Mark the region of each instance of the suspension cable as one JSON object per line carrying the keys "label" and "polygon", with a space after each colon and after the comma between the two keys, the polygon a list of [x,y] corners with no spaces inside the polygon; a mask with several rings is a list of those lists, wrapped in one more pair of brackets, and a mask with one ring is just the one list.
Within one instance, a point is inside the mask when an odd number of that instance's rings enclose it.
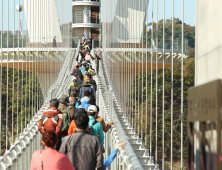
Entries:
{"label": "suspension cable", "polygon": [[165,163],[164,158],[165,160],[164,155],[165,157],[164,152],[165,154],[164,147],[164,143],[165,139],[164,135],[165,129],[164,125],[165,126],[164,122],[165,118],[164,119],[165,115],[165,111],[164,113],[165,106],[164,108],[165,104],[164,105],[165,101],[165,0],[163,0],[163,97],[162,101],[163,99],[162,106],[162,169],[164,170],[164,165]]}

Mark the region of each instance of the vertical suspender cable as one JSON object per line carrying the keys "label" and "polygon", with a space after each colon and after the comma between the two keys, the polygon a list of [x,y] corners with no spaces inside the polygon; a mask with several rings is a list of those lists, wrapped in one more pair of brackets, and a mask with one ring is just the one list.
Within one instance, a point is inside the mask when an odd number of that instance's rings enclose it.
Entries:
{"label": "vertical suspender cable", "polygon": [[[26,15],[26,34],[25,32],[26,38],[26,42],[25,40],[26,44],[25,42],[26,50],[26,54],[25,58],[26,56],[25,62],[26,60],[26,69],[25,74],[26,72],[25,78],[26,76],[25,80],[26,78],[25,84],[26,82],[25,89],[25,127],[27,127],[27,92],[28,88],[27,87],[28,83],[27,78],[27,62],[28,62],[27,58],[28,54],[27,45],[28,40],[27,42],[28,36],[27,25],[28,15]],[[27,0],[26,5],[28,2]],[[26,12],[28,14],[27,10]],[[28,9],[24,9],[26,10]],[[26,6],[27,8],[27,5]]]}
{"label": "vertical suspender cable", "polygon": [[[34,36],[33,39],[34,43],[33,46],[34,46],[32,54],[32,77],[31,75],[32,84],[31,88],[30,88],[32,92],[32,100],[31,98],[32,104],[32,108],[31,106],[32,110],[31,108],[32,115],[32,119],[34,114],[33,111],[33,103],[34,105],[33,96],[33,69],[34,55],[34,51],[36,44],[35,34],[32,35]],[[32,20],[33,22],[33,26],[32,24],[33,32],[34,34],[34,25],[35,21],[34,18],[34,14]],[[34,5],[34,1],[31,2],[33,2],[32,6],[32,10],[34,13],[35,9],[34,11],[35,8]]]}
{"label": "vertical suspender cable", "polygon": [[158,147],[157,139],[158,141],[157,136],[157,132],[158,128],[157,130],[158,118],[158,94],[157,96],[158,90],[158,0],[156,1],[157,3],[157,13],[156,28],[156,118],[155,123],[156,121],[156,127],[155,132],[156,130],[155,139],[156,137],[155,141],[156,139],[155,143],[156,147],[155,145],[155,161],[157,165],[157,145]]}
{"label": "vertical suspender cable", "polygon": [[[31,58],[30,53],[30,45],[31,47],[30,39],[32,38],[30,33],[29,35],[29,49],[28,53],[29,67],[29,79],[28,77],[29,83],[29,96],[28,100],[29,98],[28,102],[29,100],[28,114],[28,118],[29,122],[31,119],[30,118],[31,112],[31,108],[30,108],[31,106],[30,101],[31,103],[30,94],[31,96],[30,92],[31,94],[30,83],[30,71],[31,73],[30,66],[31,66],[30,63],[30,56]],[[30,17],[31,11],[31,1],[30,4],[28,0],[27,3],[27,7],[29,8],[25,10],[29,11],[27,16],[28,16],[28,20],[31,20],[31,15]],[[29,28],[31,32],[31,23],[29,27]]]}
{"label": "vertical suspender cable", "polygon": [[165,164],[164,157],[164,142],[165,140],[164,135],[164,131],[165,127],[164,120],[165,114],[164,116],[165,112],[164,114],[165,98],[164,100],[165,96],[165,0],[163,0],[163,97],[162,101],[163,99],[162,106],[162,117],[163,115],[162,120],[162,169],[164,170],[164,162]]}
{"label": "vertical suspender cable", "polygon": [[[148,55],[147,44],[148,46],[147,41],[147,30],[146,31],[146,82],[145,80],[146,84],[145,82],[146,86],[146,110],[145,113],[146,111],[145,115],[146,113],[145,117],[146,115],[145,119],[146,117],[145,126],[145,149],[147,149],[147,127],[148,129],[147,124],[148,126],[147,122],[148,124],[148,114],[147,116],[148,112],[148,104],[147,106],[148,102],[148,98],[147,97],[148,93],[148,89],[147,88],[148,88],[147,84],[148,86],[147,80],[148,82]],[[146,30],[148,26],[148,0],[147,0],[146,13],[146,17],[145,15],[146,19],[146,23],[145,27],[146,26],[145,28]]]}
{"label": "vertical suspender cable", "polygon": [[[19,125],[18,127],[19,121],[18,122],[19,118],[19,59],[20,55],[19,46],[19,37],[20,39],[19,34],[19,28],[20,20],[19,22],[20,16],[20,14],[18,14],[18,74],[17,89],[17,137],[18,139],[19,129]],[[19,0],[19,4],[20,4],[20,0]]]}
{"label": "vertical suspender cable", "polygon": [[[14,141],[14,65],[15,53],[16,55],[15,51],[15,47],[14,49],[15,45],[14,41],[15,37],[14,39],[15,33],[15,9],[14,12],[14,17],[13,32],[13,76],[12,91],[12,144]],[[15,6],[15,0],[14,1],[14,8]]]}
{"label": "vertical suspender cable", "polygon": [[6,81],[7,85],[7,89],[6,100],[6,151],[8,147],[8,96],[9,92],[8,87],[9,87],[9,83],[8,83],[9,81],[8,70],[9,72],[8,68],[9,64],[8,66],[9,56],[9,0],[8,2],[8,10],[7,8],[8,12],[7,10],[8,14],[8,18],[7,25],[8,23],[7,28],[8,26],[7,33],[7,83]]}
{"label": "vertical suspender cable", "polygon": [[[152,60],[153,56],[153,48],[152,44],[153,38],[153,30],[151,33],[151,90],[150,105],[150,156],[152,160],[151,154],[152,156],[152,92],[153,84],[152,86],[153,80],[152,81],[153,62],[153,58]],[[152,29],[153,27],[153,0],[152,1]]]}
{"label": "vertical suspender cable", "polygon": [[[30,95],[31,91],[31,86],[30,88],[31,84],[30,81],[31,81],[30,77],[31,71],[30,67],[31,67],[30,61],[31,61],[30,57],[31,59],[30,52],[30,45],[31,47],[30,39],[32,38],[30,33],[29,35],[29,50],[28,54],[29,62],[29,79],[28,77],[29,83],[29,101],[28,99],[29,103],[28,112],[29,113],[28,116],[29,122],[31,119],[31,102],[30,104],[31,100],[31,93]],[[31,9],[31,3],[30,1],[29,6],[27,10],[29,10],[29,14],[30,14],[32,10]],[[31,29],[31,25],[30,23],[30,28],[28,29]],[[32,19],[30,18],[30,19],[28,18],[30,20]],[[29,2],[28,0],[27,3]],[[30,17],[30,15],[28,16]],[[28,7],[28,4],[27,5]]]}
{"label": "vertical suspender cable", "polygon": [[[133,74],[133,66],[132,64],[133,60],[133,56],[134,54],[132,49],[133,47],[132,35],[133,37],[132,32],[132,27],[130,23],[129,28],[130,35],[129,33],[128,37],[130,52],[130,121],[133,129],[133,107],[132,103],[133,99],[133,76],[132,78]],[[131,6],[132,6],[133,1],[131,1],[129,5],[129,10],[130,13],[127,15],[131,16],[132,14],[133,9],[131,8],[130,7]],[[131,24],[132,22],[132,18],[130,22]]]}
{"label": "vertical suspender cable", "polygon": [[[22,50],[22,79],[21,94],[21,133],[23,129],[23,12],[22,14],[22,21],[20,21],[20,28],[21,26],[20,30],[21,28],[20,32],[21,30],[22,45],[21,44]],[[24,7],[24,5],[23,1],[25,0],[22,0],[22,4]]]}
{"label": "vertical suspender cable", "polygon": [[[139,127],[140,117],[140,108],[139,110],[140,106],[140,62],[141,64],[140,57],[141,59],[140,55],[141,57],[140,48],[140,35],[138,38],[138,43],[139,41],[138,46],[139,51],[138,54],[138,65],[139,63],[138,70],[138,109],[137,107],[138,111],[138,126],[137,124],[138,128],[138,138],[140,134],[139,130],[140,132],[140,125]],[[138,23],[137,28],[137,33],[139,30],[140,26]],[[140,7],[141,3],[140,5],[140,0],[139,1],[138,11],[139,9],[140,11]],[[140,15],[138,13],[138,16],[136,18],[139,16],[140,19]],[[139,22],[139,19],[138,20]]]}
{"label": "vertical suspender cable", "polygon": [[[144,48],[144,44],[143,46],[144,42],[143,36],[144,34],[144,29],[145,25],[142,25],[143,30],[142,28],[141,42],[142,52],[142,57],[141,55],[142,59],[142,75],[141,90],[141,138],[143,141],[143,115],[144,117],[143,110],[143,71],[144,73],[143,69],[144,55],[144,50],[143,52]],[[142,9],[141,9],[143,12],[144,8],[144,4],[143,2],[145,1],[142,1]],[[144,10],[144,17],[147,17],[145,16],[146,14],[146,12]]]}
{"label": "vertical suspender cable", "polygon": [[[137,65],[136,60],[136,53],[137,55],[136,50],[136,39],[134,36],[135,42],[135,47],[134,45],[135,55],[135,123],[134,121],[135,125],[135,134],[136,132],[136,128],[137,130],[136,126],[137,126],[136,122],[138,122],[136,120],[137,116],[136,111],[137,113],[136,104],[137,104],[136,97],[136,83],[137,85],[136,80],[136,63]],[[135,1],[135,2],[134,6],[135,4],[134,9],[136,7],[135,3],[136,5],[136,0]],[[135,30],[136,32],[136,29],[134,29]],[[135,28],[135,24],[134,27]]]}
{"label": "vertical suspender cable", "polygon": [[[3,56],[2,47],[3,44],[2,41],[3,32],[2,34],[3,30],[3,0],[1,2],[1,12],[2,10],[1,15],[1,67],[0,80],[0,84],[2,84],[2,54]],[[1,131],[2,133],[1,126],[2,126],[1,122],[2,118],[1,120],[2,110],[2,85],[0,88],[0,133]],[[1,150],[1,140],[0,142],[0,152]],[[1,133],[0,134],[0,140],[1,138]],[[1,152],[0,154],[1,156]]]}
{"label": "vertical suspender cable", "polygon": [[173,169],[173,64],[174,48],[173,44],[174,46],[174,0],[172,0],[172,50],[171,65],[171,170]]}
{"label": "vertical suspender cable", "polygon": [[184,0],[182,0],[182,53],[181,51],[182,55],[181,68],[181,169],[183,169],[183,79],[184,81],[183,76],[183,59],[184,55],[183,57],[184,53],[183,55],[184,51],[183,53],[184,49]]}

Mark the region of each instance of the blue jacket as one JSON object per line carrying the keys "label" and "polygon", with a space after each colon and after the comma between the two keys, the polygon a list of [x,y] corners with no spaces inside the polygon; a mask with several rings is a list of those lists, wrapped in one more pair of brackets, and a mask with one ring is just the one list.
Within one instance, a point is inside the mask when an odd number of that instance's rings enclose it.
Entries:
{"label": "blue jacket", "polygon": [[76,102],[76,108],[80,107],[79,106],[79,102]]}
{"label": "blue jacket", "polygon": [[106,160],[103,161],[104,169],[107,169],[108,167],[112,162],[115,158],[118,152],[118,149],[114,149],[113,151]]}
{"label": "blue jacket", "polygon": [[81,107],[85,109],[86,111],[90,105],[91,106],[91,104],[90,104],[86,101],[82,101],[84,102],[81,102]]}
{"label": "blue jacket", "polygon": [[87,90],[89,90],[91,94],[92,97],[94,97],[94,92],[92,88],[91,87],[87,87],[83,86],[80,88],[79,95],[79,97],[82,98],[84,97],[84,92]]}
{"label": "blue jacket", "polygon": [[85,66],[81,71],[82,74],[85,70]]}
{"label": "blue jacket", "polygon": [[102,147],[104,144],[104,137],[102,124],[99,122],[98,122],[94,125],[91,124],[95,121],[95,118],[93,116],[89,116],[89,121],[88,125],[91,126],[92,126],[94,132],[93,135],[94,136],[98,137],[96,136],[99,135],[99,140]]}

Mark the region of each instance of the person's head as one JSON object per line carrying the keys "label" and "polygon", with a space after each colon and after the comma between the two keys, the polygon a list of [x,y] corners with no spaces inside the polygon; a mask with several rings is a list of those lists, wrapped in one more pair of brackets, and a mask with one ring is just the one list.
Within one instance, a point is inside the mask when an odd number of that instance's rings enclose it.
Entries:
{"label": "person's head", "polygon": [[81,56],[81,51],[79,53]]}
{"label": "person's head", "polygon": [[79,65],[78,66],[77,64],[76,69],[79,69]]}
{"label": "person's head", "polygon": [[98,112],[94,115],[97,116],[98,115],[100,110],[99,111],[99,106],[96,105],[97,111]]}
{"label": "person's head", "polygon": [[90,97],[91,95],[90,91],[89,90],[85,90],[87,91],[84,91],[84,96]]}
{"label": "person's head", "polygon": [[71,96],[69,100],[70,104],[68,104],[72,107],[75,107],[76,103],[76,99],[72,97]]}
{"label": "person's head", "polygon": [[78,77],[78,72],[75,72],[74,75],[74,77]]}
{"label": "person's head", "polygon": [[81,74],[80,73],[79,77],[82,81],[83,79],[83,75]]}
{"label": "person's head", "polygon": [[87,55],[90,55],[90,52],[87,52]]}
{"label": "person's head", "polygon": [[45,39],[45,37],[42,38]]}
{"label": "person's head", "polygon": [[50,106],[53,107],[58,108],[59,104],[59,100],[57,99],[51,99],[50,102]]}
{"label": "person's head", "polygon": [[85,129],[85,131],[88,127],[88,123],[89,121],[88,114],[87,116],[86,112],[84,108],[79,108],[75,114],[74,117],[75,124],[78,129]]}
{"label": "person's head", "polygon": [[47,148],[51,148],[54,149],[57,142],[57,137],[54,131],[48,130],[50,131],[45,131],[43,135],[42,136],[42,144],[46,146]]}
{"label": "person's head", "polygon": [[74,91],[73,90],[70,94],[70,97],[74,98],[78,96],[76,92]]}
{"label": "person's head", "polygon": [[64,107],[68,105],[69,103],[69,97],[66,95],[62,95],[59,100],[60,103],[62,107]]}
{"label": "person's head", "polygon": [[91,73],[86,73],[85,77],[86,76],[89,80],[90,79],[93,77],[89,74]]}
{"label": "person's head", "polygon": [[95,117],[97,112],[97,107],[95,105],[91,105],[91,107],[90,105],[87,111],[88,116],[92,116]]}
{"label": "person's head", "polygon": [[74,77],[73,80],[73,82],[77,82],[77,77]]}
{"label": "person's head", "polygon": [[87,73],[89,69],[88,65],[85,69],[86,72],[87,70]]}
{"label": "person's head", "polygon": [[56,36],[53,37],[56,38]]}
{"label": "person's head", "polygon": [[86,50],[88,50],[88,47],[86,47]]}
{"label": "person's head", "polygon": [[83,66],[86,67],[86,63],[84,63]]}
{"label": "person's head", "polygon": [[89,98],[91,99],[87,102],[92,105],[96,105],[96,102],[94,98]]}

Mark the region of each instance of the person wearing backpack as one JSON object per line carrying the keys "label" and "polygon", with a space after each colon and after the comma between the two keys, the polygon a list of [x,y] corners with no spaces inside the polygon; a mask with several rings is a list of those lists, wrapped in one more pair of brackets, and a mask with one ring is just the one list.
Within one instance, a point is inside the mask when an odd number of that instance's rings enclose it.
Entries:
{"label": "person wearing backpack", "polygon": [[59,109],[63,114],[63,125],[61,131],[61,137],[62,139],[66,136],[68,135],[69,123],[71,122],[70,120],[70,116],[68,112],[69,108],[68,106],[69,102],[69,99],[67,95],[62,95],[59,100],[60,104]]}
{"label": "person wearing backpack", "polygon": [[68,89],[68,98],[70,96],[71,92],[76,92],[78,96],[79,92],[79,85],[77,83],[77,77],[75,77],[74,76],[73,81],[70,85]]}
{"label": "person wearing backpack", "polygon": [[97,136],[95,137],[99,136],[99,140],[102,147],[103,147],[104,143],[104,137],[102,124],[95,119],[97,111],[97,107],[94,105],[92,105],[88,108],[87,113],[89,117],[89,121],[88,126],[89,124],[88,131],[88,132],[94,136]]}
{"label": "person wearing backpack", "polygon": [[43,113],[39,121],[39,132],[40,130],[41,134],[44,134],[45,131],[50,130],[54,131],[55,132],[57,137],[58,137],[58,141],[56,145],[56,150],[59,150],[61,143],[61,132],[63,121],[63,117],[62,113],[58,108],[59,104],[59,100],[57,99],[51,99],[50,102],[49,109]]}
{"label": "person wearing backpack", "polygon": [[68,135],[70,135],[74,133],[76,128],[75,121],[74,120],[74,116],[77,111],[77,110],[76,106],[75,108],[76,102],[75,98],[73,98],[71,97],[69,101],[70,101],[70,104],[68,112],[69,112],[70,118],[71,123],[70,124],[68,131]]}

